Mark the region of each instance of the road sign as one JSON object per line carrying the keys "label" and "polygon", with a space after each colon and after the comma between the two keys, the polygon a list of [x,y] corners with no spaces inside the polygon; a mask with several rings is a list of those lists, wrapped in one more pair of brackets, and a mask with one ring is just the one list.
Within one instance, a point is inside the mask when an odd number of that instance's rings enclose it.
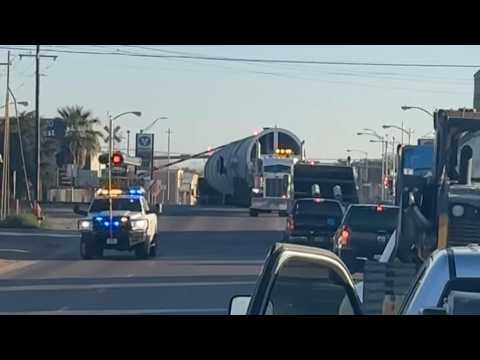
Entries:
{"label": "road sign", "polygon": [[136,133],[136,157],[140,158],[142,159],[142,163],[139,170],[144,170],[151,174],[153,170],[153,165],[154,143],[154,134]]}

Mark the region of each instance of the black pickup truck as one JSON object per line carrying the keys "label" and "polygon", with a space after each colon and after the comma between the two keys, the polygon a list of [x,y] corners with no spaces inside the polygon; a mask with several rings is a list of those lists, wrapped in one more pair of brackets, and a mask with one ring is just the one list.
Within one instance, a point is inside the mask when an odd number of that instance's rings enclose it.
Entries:
{"label": "black pickup truck", "polygon": [[319,247],[331,250],[333,245],[332,238],[341,221],[344,214],[344,208],[340,202],[336,200],[319,198],[306,198],[294,201],[289,211],[287,222],[287,227],[284,233],[284,242],[301,244]]}

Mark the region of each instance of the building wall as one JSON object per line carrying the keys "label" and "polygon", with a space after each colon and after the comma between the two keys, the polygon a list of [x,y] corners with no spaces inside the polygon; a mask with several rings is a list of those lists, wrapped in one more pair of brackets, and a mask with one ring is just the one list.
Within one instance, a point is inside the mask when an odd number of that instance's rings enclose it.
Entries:
{"label": "building wall", "polygon": [[476,72],[474,76],[474,92],[473,107],[478,110],[480,111],[480,70]]}

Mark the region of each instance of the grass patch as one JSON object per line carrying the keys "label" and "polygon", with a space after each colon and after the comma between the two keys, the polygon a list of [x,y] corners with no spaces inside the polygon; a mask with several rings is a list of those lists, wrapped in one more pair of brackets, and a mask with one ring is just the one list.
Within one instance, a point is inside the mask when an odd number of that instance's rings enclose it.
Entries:
{"label": "grass patch", "polygon": [[8,216],[4,221],[0,221],[0,228],[24,228],[28,229],[39,228],[44,228],[46,225],[45,221],[41,223],[43,224],[39,224],[37,219],[34,215],[30,214],[17,215]]}

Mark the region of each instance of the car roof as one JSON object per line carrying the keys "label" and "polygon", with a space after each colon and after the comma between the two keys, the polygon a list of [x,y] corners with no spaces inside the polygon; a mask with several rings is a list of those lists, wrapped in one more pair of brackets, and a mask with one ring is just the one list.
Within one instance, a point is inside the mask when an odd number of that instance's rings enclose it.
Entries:
{"label": "car roof", "polygon": [[343,268],[346,274],[349,274],[350,278],[351,276],[348,269],[344,262],[335,254],[331,251],[316,247],[313,247],[288,243],[276,243],[274,251],[277,252],[281,252],[290,251],[302,254],[311,254],[316,255],[323,256],[330,259]]}
{"label": "car roof", "polygon": [[399,206],[386,204],[352,204],[348,207],[376,207],[380,205],[384,207],[385,208],[390,208],[399,209]]}
{"label": "car roof", "polygon": [[304,198],[300,199],[297,199],[296,202],[309,201],[321,200],[321,202],[334,202],[340,204],[341,204],[340,201],[334,199],[324,198]]}
{"label": "car roof", "polygon": [[480,278],[480,245],[476,244],[472,244],[467,246],[449,247],[451,248],[436,250],[431,256],[431,264],[440,263],[439,259],[446,258],[453,255],[456,273],[456,277],[460,278],[467,277],[475,277]]}
{"label": "car roof", "polygon": [[325,256],[341,263],[342,263],[340,258],[332,252],[321,248],[295,244],[287,243],[277,243],[274,251],[293,251],[302,253],[306,253],[320,255]]}
{"label": "car roof", "polygon": [[[143,196],[137,195],[115,195],[117,196],[112,196],[112,200],[117,199],[139,199]],[[109,199],[108,196],[97,196],[93,199],[95,200],[100,199],[104,200],[108,200]]]}

